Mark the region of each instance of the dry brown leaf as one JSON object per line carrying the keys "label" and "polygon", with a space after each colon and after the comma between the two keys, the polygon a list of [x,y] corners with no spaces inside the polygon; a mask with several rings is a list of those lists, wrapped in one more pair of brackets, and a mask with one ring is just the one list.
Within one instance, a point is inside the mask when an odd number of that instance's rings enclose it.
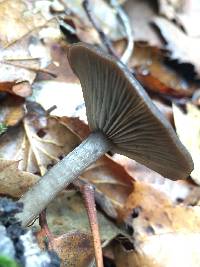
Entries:
{"label": "dry brown leaf", "polygon": [[114,156],[115,161],[122,165],[128,173],[128,174],[132,176],[135,180],[144,182],[151,185],[152,187],[166,195],[174,204],[185,202],[189,205],[193,205],[197,203],[200,198],[199,199],[200,190],[198,186],[196,186],[188,181],[183,180],[173,181],[170,180],[165,178],[159,174],[143,165],[140,164],[135,161],[128,158],[122,155],[116,154]]}
{"label": "dry brown leaf", "polygon": [[170,57],[172,60],[176,60],[180,63],[185,63],[193,65],[194,69],[197,74],[198,78],[200,74],[200,58],[199,53],[200,39],[198,38],[193,38],[188,36],[184,33],[175,25],[171,22],[163,18],[156,18],[155,20],[154,18],[154,23],[158,28],[160,30],[161,34],[167,43],[166,47],[171,53]]}
{"label": "dry brown leaf", "polygon": [[22,98],[15,96],[9,96],[2,100],[1,99],[0,112],[0,123],[2,123],[6,126],[8,127],[17,125],[23,118],[25,114],[24,104],[24,100]]}
{"label": "dry brown leaf", "polygon": [[61,260],[61,267],[66,267],[70,266],[79,267],[89,267],[94,261],[94,257],[93,244],[91,236],[85,233],[82,233],[78,231],[77,232],[73,232],[65,234],[53,239],[53,243],[54,251],[57,253]]}
{"label": "dry brown leaf", "polygon": [[[79,14],[73,14],[73,15],[65,17],[61,24],[64,28],[63,33],[64,33],[66,38],[69,43],[72,43],[80,41],[85,42],[92,44],[99,44],[100,46],[101,42],[97,31],[90,23],[89,25],[88,21],[84,21],[77,15]],[[67,27],[69,27],[69,24],[72,29],[72,30],[68,32],[69,31],[66,32]]]}
{"label": "dry brown leaf", "polygon": [[20,83],[12,82],[4,82],[0,83],[0,91],[5,92],[6,92],[17,95],[22,97],[26,97],[30,95],[31,93],[31,88],[29,83],[25,81],[23,82],[18,82]]}
{"label": "dry brown leaf", "polygon": [[194,37],[200,37],[199,28],[198,26],[200,22],[200,2],[197,0],[192,0],[188,1],[183,1],[183,7],[179,13],[177,14],[176,15],[176,19],[181,25],[189,36]]}
{"label": "dry brown leaf", "polygon": [[[93,13],[95,17],[97,22],[105,33],[106,34],[113,40],[116,40],[122,38],[124,33],[123,32],[120,24],[116,14],[116,11],[108,5],[109,4],[102,0],[94,0],[90,2],[91,6],[92,13]],[[65,3],[65,7],[69,8],[82,22],[82,26],[86,26],[86,31],[89,25],[89,28],[91,25],[85,12],[82,6],[82,0],[76,0],[78,1],[70,0],[64,0],[63,3]],[[82,27],[82,30],[84,30],[84,27]],[[87,40],[88,43],[91,40]]]}
{"label": "dry brown leaf", "polygon": [[[93,249],[93,245],[89,223],[87,214],[81,195],[72,191],[64,191],[58,196],[50,203],[47,209],[47,220],[49,228],[53,235],[53,240],[50,244],[60,256],[62,260],[62,266],[87,266],[86,260],[93,260],[94,254]],[[110,243],[118,234],[124,235],[124,231],[119,228],[105,216],[99,211],[97,211],[98,219],[100,230],[100,234],[103,247]],[[45,248],[42,232],[38,231],[37,236],[41,247]],[[77,252],[79,256],[77,260],[77,258]]]}
{"label": "dry brown leaf", "polygon": [[200,135],[200,112],[198,108],[192,104],[187,103],[186,109],[187,113],[183,112],[181,109],[174,105],[173,108],[174,118],[177,132],[181,141],[186,147],[190,153],[192,157],[194,164],[194,169],[191,174],[192,179],[199,185],[200,185]]}
{"label": "dry brown leaf", "polygon": [[159,9],[159,13],[162,15],[167,16],[165,17],[171,20],[175,19],[177,13],[182,11],[186,2],[187,1],[177,0],[158,0]]}
{"label": "dry brown leaf", "polygon": [[37,163],[37,165],[40,171],[41,175],[44,175],[49,167],[55,164],[64,156],[74,149],[79,143],[79,139],[65,127],[58,122],[55,118],[49,117],[47,124],[46,129],[41,129],[42,137],[40,134],[39,129],[36,128],[33,122],[29,119],[24,119],[24,125],[27,138],[30,145],[31,150],[32,150]]}
{"label": "dry brown leaf", "polygon": [[[178,98],[188,97],[192,95],[193,91],[199,87],[191,82],[190,83],[183,77],[174,70],[168,66],[167,66],[165,62],[167,58],[168,53],[164,50],[154,46],[150,46],[149,44],[142,42],[135,42],[134,51],[132,56],[129,62],[129,67],[134,68],[135,74],[138,80],[148,89],[152,92],[161,95],[166,95]],[[123,40],[120,42],[116,42],[116,47],[118,50],[122,50],[123,44]]]}
{"label": "dry brown leaf", "polygon": [[22,38],[28,33],[35,29],[35,28],[43,26],[46,22],[46,20],[41,13],[38,13],[34,14],[34,5],[25,1],[21,0],[11,1],[13,0],[8,0],[6,1],[0,2],[0,33],[1,31],[0,40],[0,44],[5,47],[10,45]]}
{"label": "dry brown leaf", "polygon": [[181,1],[183,0],[159,0],[159,10],[160,14],[171,20],[175,20],[179,23],[178,24],[182,26],[188,35],[192,37],[199,37],[200,35],[198,26],[200,22],[200,4],[199,0]]}
{"label": "dry brown leaf", "polygon": [[[192,207],[181,205],[176,206],[162,193],[153,188],[153,187],[142,182],[135,182],[132,194],[129,196],[122,215],[122,219],[127,221],[133,228],[134,251],[125,252],[120,254],[128,257],[127,266],[141,266],[170,267],[174,266],[195,267],[199,266],[200,262],[200,258],[198,250],[200,243],[200,207]],[[119,262],[117,258],[115,262]],[[123,259],[119,259],[121,263]],[[120,267],[125,265],[121,264]],[[116,255],[117,257],[120,253]]]}
{"label": "dry brown leaf", "polygon": [[[74,82],[79,83],[78,79],[77,78],[72,71],[69,65],[67,57],[67,46],[65,41],[64,43],[59,40],[60,41],[50,43],[49,45],[50,53],[51,53],[52,63],[48,66],[47,70],[48,70],[56,75],[56,79],[55,77],[51,77],[47,74],[43,73],[39,73],[38,78],[37,80],[41,81],[42,80],[47,80],[48,83],[48,81],[53,79],[53,81],[61,82],[74,83]],[[66,87],[67,89],[67,84]]]}
{"label": "dry brown leaf", "polygon": [[35,101],[41,105],[47,110],[55,105],[57,108],[51,112],[51,115],[60,116],[60,117],[65,116],[78,116],[82,119],[86,120],[86,114],[83,96],[82,92],[81,85],[77,83],[60,82],[52,81],[42,81],[34,83],[33,88],[33,94],[27,99],[31,101]]}
{"label": "dry brown leaf", "polygon": [[21,125],[1,137],[0,150],[1,157],[8,159],[20,160],[19,168],[22,170],[39,174],[44,175],[48,168],[52,166],[60,160],[63,156],[67,154],[77,146],[80,142],[79,138],[72,133],[63,125],[59,123],[58,119],[51,117],[47,117],[46,113],[37,105],[30,104],[30,106],[27,106],[29,110],[29,114],[24,118],[23,122],[23,126]]}
{"label": "dry brown leaf", "polygon": [[147,41],[149,44],[158,46],[159,48],[162,44],[162,42],[150,24],[152,20],[152,18],[156,16],[157,14],[157,10],[156,3],[153,1],[139,0],[129,0],[124,3],[124,8],[127,13],[129,17],[133,32],[134,36],[134,41]]}
{"label": "dry brown leaf", "polygon": [[[19,169],[43,175],[46,171],[56,163],[65,155],[71,151],[80,143],[80,139],[78,135],[74,133],[76,129],[73,129],[73,124],[67,123],[67,120],[51,117],[47,117],[43,110],[36,105],[31,104],[28,108],[29,115],[23,121],[25,132],[21,125],[11,130],[2,136],[1,135],[0,152],[1,156],[5,159],[11,159],[20,160]],[[122,167],[107,156],[105,156],[86,170],[82,176],[97,187],[96,194],[101,206],[113,217],[117,217],[117,212],[122,209],[127,197],[131,191],[132,185],[132,179]],[[79,121],[77,129],[81,129],[86,126]],[[88,129],[81,134],[86,134],[89,130]]]}
{"label": "dry brown leaf", "polygon": [[148,267],[172,267],[176,266],[187,267],[198,267],[200,262],[198,250],[199,242],[200,237],[198,233],[192,233],[187,235],[183,234],[174,234],[168,233],[170,234],[154,236],[148,241],[141,244],[141,247],[137,247],[136,251],[127,251],[120,245],[116,246],[115,251],[115,259],[117,267],[139,267],[143,266]]}
{"label": "dry brown leaf", "polygon": [[30,173],[21,171],[18,168],[19,161],[0,159],[0,194],[6,195],[7,196],[11,196],[15,198],[18,198],[24,193],[32,186],[36,183],[39,178],[39,177]]}
{"label": "dry brown leaf", "polygon": [[[48,206],[47,211],[47,218],[48,224],[52,233],[56,235],[56,236],[61,235],[67,232],[79,231],[90,234],[91,232],[87,214],[82,197],[74,191],[64,191],[58,195]],[[98,220],[100,227],[100,232],[102,244],[106,244],[116,237],[119,234],[124,232],[119,228],[104,215],[101,212],[97,211],[98,215]]]}
{"label": "dry brown leaf", "polygon": [[[50,60],[50,56],[48,48],[44,46],[38,38],[37,34],[32,33],[24,38],[15,43],[11,46],[5,49],[0,49],[0,70],[1,74],[0,79],[0,86],[2,91],[5,91],[25,97],[31,94],[30,85],[34,80],[38,71],[42,69],[48,65]],[[37,52],[34,51],[36,48]]]}
{"label": "dry brown leaf", "polygon": [[[54,19],[44,16],[39,9],[34,6],[38,4],[38,1],[31,3],[22,0],[18,0],[14,2],[9,0],[10,1],[4,1],[0,3],[0,27],[1,31],[0,40],[0,86],[1,90],[5,91],[25,97],[31,94],[30,86],[33,82],[38,72],[44,72],[49,74],[47,75],[54,75],[45,69],[49,64],[51,60],[50,51],[48,42],[61,36],[59,29],[58,22]],[[55,37],[55,31],[57,34]]]}

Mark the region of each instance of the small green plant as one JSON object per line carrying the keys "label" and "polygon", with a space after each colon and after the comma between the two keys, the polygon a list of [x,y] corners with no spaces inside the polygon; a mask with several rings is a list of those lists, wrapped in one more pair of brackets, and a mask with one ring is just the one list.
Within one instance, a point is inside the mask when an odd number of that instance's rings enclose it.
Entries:
{"label": "small green plant", "polygon": [[0,267],[20,267],[14,260],[10,259],[7,257],[3,255],[0,255]]}
{"label": "small green plant", "polygon": [[0,135],[4,133],[7,129],[7,127],[4,123],[0,123]]}

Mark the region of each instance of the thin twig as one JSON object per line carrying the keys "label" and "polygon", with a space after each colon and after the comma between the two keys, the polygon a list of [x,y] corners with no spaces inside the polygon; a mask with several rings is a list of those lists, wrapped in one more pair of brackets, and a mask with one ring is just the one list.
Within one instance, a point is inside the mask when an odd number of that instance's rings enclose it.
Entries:
{"label": "thin twig", "polygon": [[56,109],[58,108],[56,107],[58,106],[54,105],[52,106],[48,109],[46,111],[47,115],[51,115],[49,114]]}
{"label": "thin twig", "polygon": [[9,61],[0,60],[0,64],[4,64],[13,66],[14,67],[21,68],[31,71],[35,72],[39,72],[44,73],[50,75],[55,78],[58,76],[54,73],[46,69],[42,69],[34,67],[26,66],[19,64],[8,62]]}
{"label": "thin twig", "polygon": [[118,55],[116,54],[115,50],[112,45],[111,41],[109,39],[99,26],[94,17],[92,13],[92,12],[89,0],[84,0],[82,4],[85,11],[89,19],[93,26],[97,31],[102,42],[107,50],[108,53],[112,55],[116,58],[119,59]]}
{"label": "thin twig", "polygon": [[134,47],[134,39],[132,29],[130,23],[129,18],[126,13],[121,6],[117,0],[111,0],[111,4],[115,9],[117,12],[118,16],[120,20],[123,25],[126,34],[127,40],[127,45],[125,50],[122,56],[121,55],[121,60],[124,64],[128,63],[128,62],[130,58],[133,53]]}
{"label": "thin twig", "polygon": [[[123,25],[127,38],[127,45],[125,50],[123,54],[120,59],[124,64],[128,63],[129,60],[133,52],[134,48],[134,42],[133,33],[130,24],[129,19],[127,15],[116,0],[111,0],[111,4],[113,8],[114,7],[117,12],[118,16],[120,20]],[[93,26],[97,31],[101,40],[107,51],[109,53],[115,57],[119,60],[119,57],[115,51],[113,47],[112,43],[105,33],[102,30],[99,26],[94,17],[92,13],[92,12],[89,0],[84,0],[82,4],[85,11],[89,19]]]}

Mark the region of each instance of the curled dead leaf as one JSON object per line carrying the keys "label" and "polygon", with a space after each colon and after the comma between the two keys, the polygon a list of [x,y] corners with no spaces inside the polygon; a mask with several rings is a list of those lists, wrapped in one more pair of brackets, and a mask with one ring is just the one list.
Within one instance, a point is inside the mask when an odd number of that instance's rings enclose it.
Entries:
{"label": "curled dead leaf", "polygon": [[18,167],[19,162],[18,161],[10,160],[6,160],[0,159],[0,194],[10,196],[16,198],[18,198],[24,193],[32,186],[36,183],[39,178],[39,177],[30,173],[19,170]]}

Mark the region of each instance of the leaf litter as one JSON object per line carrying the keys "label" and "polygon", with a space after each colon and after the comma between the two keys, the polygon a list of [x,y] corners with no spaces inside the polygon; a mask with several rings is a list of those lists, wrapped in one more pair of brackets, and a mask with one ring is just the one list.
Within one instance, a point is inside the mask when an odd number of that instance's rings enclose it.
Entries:
{"label": "leaf litter", "polygon": [[[198,250],[200,241],[199,230],[199,202],[200,196],[198,159],[199,149],[199,114],[198,99],[199,77],[198,46],[199,31],[194,26],[199,17],[198,8],[194,10],[195,0],[188,8],[179,1],[157,1],[158,8],[151,2],[126,0],[122,4],[128,14],[133,29],[134,49],[128,65],[156,103],[175,128],[181,140],[193,157],[195,168],[188,180],[171,181],[129,159],[119,155],[106,155],[84,172],[80,178],[94,185],[102,243],[105,257],[116,266],[156,266],[168,267],[176,265],[196,267],[200,262]],[[1,1],[0,21],[2,31],[0,37],[0,128],[0,170],[0,194],[17,199],[55,164],[78,145],[89,132],[80,85],[70,69],[66,56],[68,43],[80,40],[105,47],[85,13],[80,1],[19,1]],[[53,236],[53,247],[62,260],[62,266],[89,266],[94,262],[93,247],[87,216],[80,194],[70,187],[62,192],[47,208],[47,221]],[[102,0],[96,0],[91,6],[99,25],[111,41],[118,54],[122,54],[127,38],[114,7]],[[44,237],[37,228],[38,241],[45,250]],[[161,35],[152,27],[152,22],[159,28]],[[111,18],[105,21],[105,14]],[[17,31],[11,31],[14,26]]]}

